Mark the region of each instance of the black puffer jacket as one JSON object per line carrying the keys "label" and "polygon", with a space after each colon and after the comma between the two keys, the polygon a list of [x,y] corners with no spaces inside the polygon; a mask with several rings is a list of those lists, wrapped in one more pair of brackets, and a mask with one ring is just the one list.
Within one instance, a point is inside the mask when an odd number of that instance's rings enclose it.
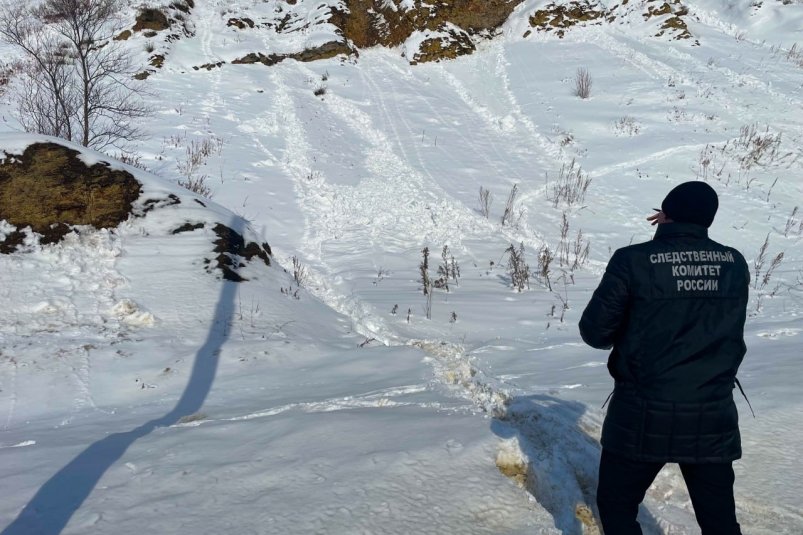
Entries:
{"label": "black puffer jacket", "polygon": [[616,383],[602,432],[602,446],[611,452],[643,461],[700,463],[731,461],[742,456],[737,412],[733,399],[735,376],[746,351],[743,337],[750,276],[746,262],[738,251],[708,239],[706,228],[695,224],[669,223],[660,225],[652,241],[626,247],[615,252],[598,287],[580,319],[580,332],[584,341],[595,348],[612,349],[607,366]]}

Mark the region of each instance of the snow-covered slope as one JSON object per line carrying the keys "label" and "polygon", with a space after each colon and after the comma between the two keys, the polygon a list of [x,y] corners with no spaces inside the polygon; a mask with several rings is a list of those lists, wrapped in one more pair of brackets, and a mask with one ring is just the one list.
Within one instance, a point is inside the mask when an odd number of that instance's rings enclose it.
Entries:
{"label": "snow-covered slope", "polygon": [[[743,251],[756,273],[746,337],[749,352],[739,375],[758,417],[740,400],[745,457],[736,464],[738,508],[745,534],[799,533],[803,434],[796,430],[803,399],[797,384],[803,319],[803,203],[803,70],[798,52],[803,5],[765,1],[758,6],[688,0],[683,18],[693,39],[656,36],[667,14],[645,20],[643,12],[663,3],[635,2],[613,22],[573,24],[562,37],[532,28],[531,17],[552,2],[522,1],[494,40],[477,39],[475,53],[453,61],[410,66],[403,47],[361,50],[358,58],[192,69],[229,60],[262,38],[266,54],[291,43],[257,28],[219,32],[224,10],[263,11],[276,4],[222,4],[197,0],[190,16],[195,34],[167,44],[165,64],[148,78],[156,112],[143,126],[153,137],[139,146],[140,164],[170,181],[205,176],[215,203],[181,203],[214,220],[246,221],[274,252],[272,267],[252,263],[247,283],[225,283],[202,267],[214,237],[207,228],[171,236],[178,219],[171,206],[111,231],[88,232],[31,252],[1,255],[0,377],[2,521],[7,533],[201,532],[296,533],[582,533],[574,506],[593,503],[602,403],[613,385],[604,367],[606,354],[582,346],[575,325],[613,249],[652,236],[645,218],[675,184],[704,178],[720,193],[720,210],[710,235]],[[642,516],[646,533],[697,533],[691,506],[678,470],[667,466],[650,491]],[[433,294],[429,319],[421,282],[422,249],[429,247],[429,274],[436,280],[444,245],[461,274]],[[522,246],[532,273],[529,290],[515,292],[507,267],[510,244]],[[562,171],[591,181],[583,199],[555,199]],[[587,68],[593,82],[588,100],[573,95],[577,68]],[[203,143],[211,148],[202,166],[188,170],[187,155]],[[555,256],[547,278],[538,273],[538,253],[548,247]],[[135,175],[161,191],[194,196],[142,173]],[[6,92],[3,130],[16,130]],[[480,187],[492,193],[487,218],[477,197]],[[517,197],[503,225],[504,204],[515,184]],[[773,257],[785,256],[763,284]],[[319,5],[299,0],[296,10]]]}

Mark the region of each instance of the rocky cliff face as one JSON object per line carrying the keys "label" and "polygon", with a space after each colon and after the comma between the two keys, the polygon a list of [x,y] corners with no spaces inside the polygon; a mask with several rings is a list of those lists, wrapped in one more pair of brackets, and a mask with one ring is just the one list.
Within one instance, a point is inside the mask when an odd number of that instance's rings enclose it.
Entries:
{"label": "rocky cliff face", "polygon": [[476,49],[474,39],[491,37],[523,0],[457,0],[432,4],[418,0],[345,0],[333,9],[330,21],[338,28],[343,36],[358,48],[378,46],[394,47],[407,44],[404,54],[411,63],[449,59],[471,53]]}
{"label": "rocky cliff face", "polygon": [[[699,44],[691,24],[699,18],[698,10],[686,0],[444,0],[436,2],[421,0],[280,0],[243,5],[185,0],[161,0],[164,5],[153,4],[136,12],[130,26],[117,37],[140,42],[148,51],[146,70],[139,74],[143,79],[169,62],[173,43],[193,38],[197,23],[214,30],[226,46],[206,51],[204,60],[190,66],[197,70],[219,68],[228,63],[258,63],[269,67],[285,60],[312,61],[334,57],[357,57],[360,50],[379,46],[397,49],[411,64],[446,60],[473,53],[481,41],[498,36],[502,30],[520,32],[519,39],[539,34],[563,39],[580,27],[615,25],[659,39],[687,41],[690,45]],[[755,1],[750,9],[759,12],[764,4]]]}
{"label": "rocky cliff face", "polygon": [[285,60],[312,61],[338,56],[356,57],[361,49],[379,46],[395,48],[412,64],[451,59],[474,52],[480,41],[494,38],[514,13],[529,23],[522,38],[539,33],[563,38],[576,27],[607,24],[643,26],[656,37],[695,40],[687,24],[693,16],[682,0],[623,0],[619,2],[596,0],[564,0],[542,1],[508,0],[445,0],[437,2],[422,0],[285,0],[247,5],[197,4],[192,0],[181,0],[140,9],[130,28],[119,35],[119,39],[149,39],[148,67],[140,74],[143,78],[161,68],[170,53],[171,43],[193,37],[196,23],[202,19],[236,44],[227,51],[216,51],[215,61],[194,65],[193,69],[214,69],[229,63],[257,63],[270,66]]}

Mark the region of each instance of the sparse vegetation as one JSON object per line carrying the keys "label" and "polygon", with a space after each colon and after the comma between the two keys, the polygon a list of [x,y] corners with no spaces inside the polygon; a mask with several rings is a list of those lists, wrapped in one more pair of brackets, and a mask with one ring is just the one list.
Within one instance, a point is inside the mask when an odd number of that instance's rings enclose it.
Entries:
{"label": "sparse vegetation", "polygon": [[554,259],[554,254],[550,249],[548,245],[543,245],[538,252],[538,274],[542,282],[546,284],[547,287],[551,292],[552,288],[550,277],[551,269],[551,265]]}
{"label": "sparse vegetation", "polygon": [[796,43],[794,43],[787,51],[779,45],[772,47],[771,52],[773,57],[780,57],[799,67],[803,67],[803,48]]}
{"label": "sparse vegetation", "polygon": [[773,273],[783,260],[785,252],[781,252],[774,256],[765,269],[768,260],[769,234],[768,234],[755,259],[753,264],[754,270],[754,289],[761,291],[765,289],[771,280]]}
{"label": "sparse vegetation", "polygon": [[519,292],[523,291],[525,287],[529,290],[529,282],[531,273],[530,268],[525,259],[525,250],[524,245],[522,242],[518,249],[512,244],[504,251],[508,258],[507,268],[513,288]]}
{"label": "sparse vegetation", "polygon": [[593,82],[589,72],[586,68],[582,67],[577,69],[574,80],[574,95],[582,99],[588,99],[591,94],[591,89]]}
{"label": "sparse vegetation", "polygon": [[307,281],[308,275],[306,267],[302,264],[299,258],[295,256],[292,257],[293,274],[293,278],[297,285],[300,287],[305,285]]}
{"label": "sparse vegetation", "polygon": [[614,122],[613,130],[616,135],[633,137],[639,134],[642,126],[636,121],[636,119],[630,116],[625,116]]}
{"label": "sparse vegetation", "polygon": [[795,206],[792,211],[790,215],[787,219],[784,229],[784,236],[788,238],[790,234],[795,234],[799,236],[803,235],[803,218],[798,217],[799,206]]}
{"label": "sparse vegetation", "polygon": [[560,230],[560,239],[558,249],[558,258],[560,266],[568,268],[570,271],[574,271],[583,266],[587,262],[590,250],[590,243],[585,237],[582,230],[578,230],[573,240],[570,240],[569,235],[570,226],[568,217],[566,212],[563,212]]}
{"label": "sparse vegetation", "polygon": [[771,281],[776,270],[782,263],[785,255],[783,251],[775,255],[771,260],[768,253],[770,236],[768,234],[757,255],[753,262],[754,274],[753,286],[756,297],[756,302],[755,313],[760,312],[763,299],[767,297],[771,297],[775,296],[780,288],[780,284],[769,287]]}
{"label": "sparse vegetation", "polygon": [[509,225],[513,222],[514,213],[518,194],[518,185],[514,184],[511,189],[506,202],[504,212],[502,216],[501,221],[502,226]]}
{"label": "sparse vegetation", "polygon": [[[728,187],[731,183],[742,186],[747,191],[757,183],[757,177],[753,174],[758,170],[765,170],[780,166],[789,167],[795,163],[798,157],[794,153],[782,151],[782,133],[774,131],[767,126],[762,130],[754,123],[740,128],[739,136],[720,145],[706,145],[698,155],[696,173],[698,180],[716,180]],[[768,185],[762,197],[768,202],[773,189],[778,181],[777,175]]]}
{"label": "sparse vegetation", "polygon": [[168,142],[178,147],[186,143],[183,157],[176,162],[176,166],[181,176],[177,183],[182,187],[208,198],[212,197],[212,191],[208,183],[208,175],[200,173],[200,169],[205,166],[208,158],[214,154],[221,155],[224,143],[222,139],[214,136],[208,137],[198,140],[191,140],[187,143],[186,136],[172,136]]}
{"label": "sparse vegetation", "polygon": [[191,176],[178,180],[177,184],[182,187],[201,196],[211,199],[212,195],[211,187],[207,183],[208,175],[201,175],[199,176]]}
{"label": "sparse vegetation", "polygon": [[592,179],[577,165],[574,159],[568,166],[564,164],[561,168],[556,181],[550,184],[549,175],[546,175],[546,181],[547,199],[557,208],[561,203],[570,206],[584,203],[585,196]]}
{"label": "sparse vegetation", "polygon": [[[425,314],[427,319],[431,319],[432,301],[432,293],[433,283],[429,274],[429,248],[425,247],[422,251],[422,260],[419,266],[419,272],[421,276],[421,281],[425,298]],[[408,322],[409,320],[409,310],[408,312]]]}
{"label": "sparse vegetation", "polygon": [[781,132],[775,133],[771,132],[768,125],[762,133],[756,124],[752,124],[741,127],[739,137],[734,140],[734,147],[740,151],[739,160],[741,167],[748,170],[755,165],[762,166],[770,165],[778,160],[781,156],[779,152],[782,136]]}
{"label": "sparse vegetation", "polygon": [[449,281],[451,280],[455,286],[459,286],[460,269],[454,257],[451,253],[447,245],[444,245],[441,256],[441,263],[438,268],[437,272],[439,276],[433,283],[434,287],[439,289],[443,289],[449,292]]}
{"label": "sparse vegetation", "polygon": [[481,214],[487,219],[489,218],[490,212],[491,207],[493,198],[491,192],[480,185],[479,194],[479,210]]}

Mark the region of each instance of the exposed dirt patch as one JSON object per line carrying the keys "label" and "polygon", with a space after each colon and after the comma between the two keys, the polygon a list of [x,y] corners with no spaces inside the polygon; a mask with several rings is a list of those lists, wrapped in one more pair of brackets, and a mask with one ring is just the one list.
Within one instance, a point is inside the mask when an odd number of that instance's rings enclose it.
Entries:
{"label": "exposed dirt patch", "polygon": [[163,65],[165,60],[165,56],[161,54],[153,54],[149,59],[149,64],[154,67],[157,68],[161,68]]}
{"label": "exposed dirt patch", "polygon": [[171,233],[173,235],[192,231],[203,228],[206,225],[203,223],[197,223],[193,224],[193,223],[188,222],[183,225],[175,229]]}
{"label": "exposed dirt patch", "polygon": [[[661,26],[661,31],[655,35],[659,37],[669,32],[674,34],[674,39],[678,40],[685,39],[692,39],[693,37],[689,30],[686,22],[683,17],[687,16],[689,12],[688,8],[682,4],[681,0],[673,0],[665,1],[659,5],[648,5],[647,12],[643,15],[645,20],[649,20],[655,17],[660,17],[669,15]],[[657,0],[649,0],[651,3]]]}
{"label": "exposed dirt patch", "polygon": [[6,155],[0,166],[0,220],[5,220],[19,229],[27,227],[43,236],[42,243],[58,241],[69,232],[71,225],[91,225],[97,228],[112,228],[128,218],[132,210],[132,204],[140,197],[141,185],[128,171],[112,170],[103,162],[88,166],[78,158],[79,152],[54,143],[37,143],[30,146],[20,155]]}
{"label": "exposed dirt patch", "polygon": [[174,194],[170,194],[165,198],[153,198],[145,200],[140,207],[135,208],[135,215],[141,217],[153,210],[181,204],[181,199]]}
{"label": "exposed dirt patch", "polygon": [[183,1],[177,0],[170,4],[171,8],[182,12],[188,14],[195,5],[194,0],[187,0]]}
{"label": "exposed dirt patch", "polygon": [[225,63],[226,62],[221,61],[220,62],[210,63],[205,64],[200,66],[193,66],[193,69],[197,71],[203,69],[209,71],[213,70],[213,69],[222,67]]}
{"label": "exposed dirt patch", "polygon": [[326,59],[340,55],[344,55],[349,56],[357,52],[344,43],[333,41],[316,48],[304,50],[300,52],[291,54],[272,54],[266,55],[260,52],[251,53],[241,58],[233,60],[231,64],[251,64],[260,63],[267,66],[271,66],[287,59],[293,59],[304,62]]}
{"label": "exposed dirt patch", "polygon": [[[656,38],[669,34],[675,39],[693,39],[684,18],[689,14],[689,9],[679,0],[646,0],[630,3],[626,0],[607,9],[595,0],[571,0],[562,2],[556,1],[536,11],[530,16],[529,23],[536,31],[552,32],[560,38],[564,37],[566,32],[573,27],[615,22],[634,21],[641,18],[645,21],[661,18],[661,26]],[[694,44],[700,44],[696,40]]]}
{"label": "exposed dirt patch", "polygon": [[6,235],[4,239],[0,240],[0,254],[10,254],[16,251],[18,246],[23,244],[26,237],[25,233],[19,230],[14,230]]}
{"label": "exposed dirt patch", "polygon": [[219,223],[213,228],[213,232],[219,237],[214,241],[215,247],[212,252],[219,254],[213,259],[204,260],[210,273],[215,268],[221,270],[223,278],[228,281],[241,282],[248,280],[237,273],[237,269],[245,267],[246,263],[257,257],[270,267],[271,248],[267,243],[259,244],[252,242],[246,243],[242,235],[225,225]]}
{"label": "exposed dirt patch", "polygon": [[520,487],[524,488],[527,484],[528,468],[526,461],[521,457],[507,450],[500,450],[497,455],[496,460],[496,466],[502,474],[514,480]]}
{"label": "exposed dirt patch", "polygon": [[127,40],[134,34],[131,30],[125,30],[113,38],[117,41],[122,41]]}
{"label": "exposed dirt patch", "polygon": [[286,59],[289,56],[273,54],[267,55],[260,52],[250,53],[245,56],[236,59],[231,62],[233,64],[253,64],[260,63],[267,66],[272,66]]}
{"label": "exposed dirt patch", "polygon": [[255,24],[253,20],[249,18],[246,17],[242,18],[230,18],[227,22],[227,26],[231,27],[235,27],[242,30],[248,28],[254,28]]}
{"label": "exposed dirt patch", "polygon": [[443,59],[453,59],[460,56],[470,54],[474,52],[476,48],[473,42],[468,34],[458,28],[452,27],[447,27],[444,25],[440,30],[441,36],[430,38],[423,41],[419,47],[418,51],[413,57],[408,59],[412,65],[422,62],[426,62],[439,61]]}
{"label": "exposed dirt patch", "polygon": [[154,8],[143,8],[137,13],[136,22],[133,28],[134,32],[147,30],[154,31],[160,31],[168,29],[170,25],[167,15],[162,10]]}
{"label": "exposed dirt patch", "polygon": [[[449,2],[431,3],[415,0],[413,9],[405,10],[385,0],[345,0],[345,10],[333,10],[330,22],[339,28],[343,36],[359,48],[366,48],[380,45],[392,47],[402,44],[416,31],[436,31],[448,23],[455,25],[472,35],[493,31],[504,23],[521,0],[456,0]],[[465,43],[461,38],[462,47],[446,47],[430,44],[421,61],[433,61],[456,56],[455,50],[466,50]]]}
{"label": "exposed dirt patch", "polygon": [[[622,2],[611,9],[612,14],[619,18],[623,18],[630,15],[639,16],[645,21],[660,20],[661,24],[655,36],[660,37],[667,36],[677,40],[690,40],[694,38],[689,29],[686,20],[690,14],[688,7],[683,4],[682,0],[645,0],[645,1],[628,5],[628,2]],[[695,40],[693,45],[699,45],[699,41]]]}
{"label": "exposed dirt patch", "polygon": [[529,20],[531,26],[539,31],[554,32],[558,37],[563,38],[567,29],[579,24],[600,23],[610,17],[609,13],[599,5],[585,0],[579,0],[563,4],[552,3],[544,8],[533,13]]}

